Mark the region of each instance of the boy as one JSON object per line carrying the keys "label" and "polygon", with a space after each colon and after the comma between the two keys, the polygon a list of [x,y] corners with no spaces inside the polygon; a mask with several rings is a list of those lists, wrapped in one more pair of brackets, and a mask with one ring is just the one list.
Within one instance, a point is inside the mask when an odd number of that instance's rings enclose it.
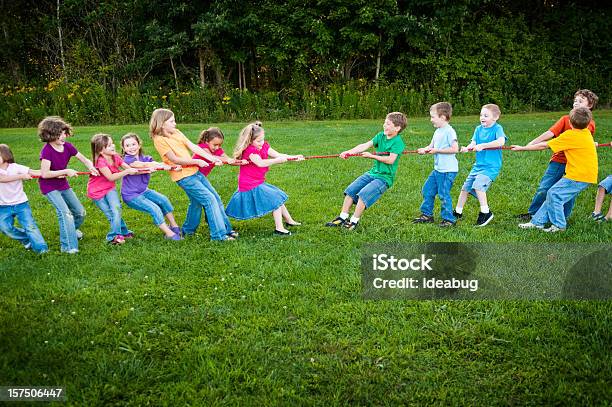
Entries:
{"label": "boy", "polygon": [[600,182],[598,189],[594,210],[591,216],[593,220],[599,222],[612,220],[612,202],[606,215],[604,216],[601,212],[602,207],[604,199],[606,194],[612,194],[612,175],[608,175],[604,180]]}
{"label": "boy", "polygon": [[482,107],[480,114],[480,121],[481,125],[476,128],[471,143],[466,147],[461,147],[461,152],[476,151],[476,161],[463,186],[455,209],[454,216],[459,219],[462,217],[463,208],[469,194],[475,195],[480,205],[480,210],[475,227],[482,227],[488,224],[493,218],[493,214],[489,209],[486,192],[501,170],[502,162],[502,149],[484,150],[502,147],[505,143],[506,136],[502,127],[497,121],[502,113],[496,104],[487,104]]}
{"label": "boy", "polygon": [[[580,107],[572,110],[569,115],[572,128],[563,133],[558,137],[546,142],[528,145],[524,147],[518,146],[511,147],[513,151],[538,150],[550,148],[555,152],[563,151],[567,160],[565,175],[549,189],[546,195],[546,200],[528,223],[519,224],[520,228],[526,229],[535,228],[542,229],[546,232],[552,232],[565,231],[567,224],[567,219],[564,213],[564,205],[571,200],[575,199],[581,191],[585,189],[589,184],[597,182],[598,168],[598,162],[596,149],[591,132],[587,128],[592,119],[590,108]],[[544,225],[548,222],[553,224],[545,230]]]}
{"label": "boy", "polygon": [[[540,183],[526,214],[519,215],[520,220],[530,220],[532,216],[536,213],[546,199],[547,191],[564,176],[567,161],[564,152],[558,152],[553,154],[546,170],[540,181]],[[572,128],[568,115],[564,115],[548,130],[527,144],[534,145],[557,137],[562,133]],[[598,96],[588,89],[583,89],[576,92],[574,96],[573,108],[585,107],[592,111],[595,107],[598,101]],[[564,209],[564,214],[567,219],[570,215],[575,201],[572,199],[565,204]],[[592,119],[587,128],[594,137],[595,131],[595,124]]]}
{"label": "boy", "polygon": [[422,188],[423,200],[420,210],[422,214],[413,220],[413,223],[434,223],[433,211],[435,196],[438,195],[441,202],[441,219],[440,227],[449,227],[455,225],[456,219],[453,214],[452,201],[450,193],[454,180],[458,172],[458,163],[455,154],[459,151],[456,132],[449,123],[452,113],[452,107],[450,103],[440,102],[430,106],[430,121],[436,129],[429,145],[417,150],[419,154],[434,154],[434,169],[430,174]]}
{"label": "boy", "polygon": [[[340,215],[325,225],[329,227],[344,227],[349,230],[354,230],[357,226],[363,211],[373,205],[387,189],[392,186],[397,170],[400,158],[406,145],[398,134],[407,126],[407,118],[402,112],[394,112],[387,115],[383,125],[383,131],[375,135],[373,139],[358,145],[351,149],[340,153],[340,158],[347,159],[349,154],[361,153],[362,157],[370,158],[376,160],[370,171],[362,175],[349,185],[344,192],[345,196]],[[377,153],[389,153],[389,155],[376,155],[365,151],[374,146]],[[353,204],[357,204],[353,216],[349,219],[349,211]]]}

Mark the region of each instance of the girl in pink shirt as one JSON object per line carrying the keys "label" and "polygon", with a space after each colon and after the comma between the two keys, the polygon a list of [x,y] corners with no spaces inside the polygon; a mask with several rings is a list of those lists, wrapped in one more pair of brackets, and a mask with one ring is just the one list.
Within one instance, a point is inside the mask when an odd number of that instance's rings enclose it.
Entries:
{"label": "girl in pink shirt", "polygon": [[[221,147],[224,141],[224,134],[218,127],[212,127],[201,132],[197,144],[205,151],[219,158],[223,163],[233,165],[237,164],[242,165],[248,162],[245,160],[237,160],[228,156]],[[215,164],[203,157],[197,154],[193,154],[193,159],[199,159],[203,160],[209,164],[207,167],[200,167],[199,170],[204,176],[208,176],[215,166]]]}
{"label": "girl in pink shirt", "polygon": [[285,163],[288,159],[301,160],[305,158],[301,155],[292,156],[280,153],[271,148],[265,140],[265,133],[260,121],[248,125],[242,129],[234,150],[234,158],[248,160],[248,164],[241,166],[238,178],[238,189],[231,198],[226,209],[227,215],[233,218],[244,220],[260,217],[272,212],[275,224],[275,235],[291,235],[291,232],[286,229],[283,224],[283,218],[286,226],[297,226],[302,224],[292,218],[284,204],[288,197],[282,190],[265,182],[265,175],[271,165]]}
{"label": "girl in pink shirt", "polygon": [[110,230],[105,238],[109,243],[117,245],[125,243],[125,238],[129,238],[133,237],[133,233],[127,229],[127,227],[121,216],[122,209],[118,194],[115,188],[115,181],[127,175],[133,175],[138,173],[137,169],[131,167],[123,161],[119,154],[116,153],[114,144],[111,137],[106,134],[97,134],[92,137],[91,142],[93,161],[100,174],[97,176],[91,175],[87,185],[87,195],[99,207],[110,222]]}

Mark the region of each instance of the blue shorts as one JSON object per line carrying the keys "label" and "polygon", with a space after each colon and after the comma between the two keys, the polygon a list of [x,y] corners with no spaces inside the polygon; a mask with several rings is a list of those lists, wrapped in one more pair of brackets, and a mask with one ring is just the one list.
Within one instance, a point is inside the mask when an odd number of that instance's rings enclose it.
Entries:
{"label": "blue shorts", "polygon": [[603,180],[599,183],[599,187],[600,187],[604,188],[607,194],[611,194],[612,192],[612,175],[609,175]]}
{"label": "blue shorts", "polygon": [[366,208],[367,208],[374,204],[388,188],[387,184],[384,180],[371,176],[368,172],[359,177],[348,186],[344,192],[346,196],[350,196],[355,204],[357,203],[359,198],[361,198],[365,204]]}
{"label": "blue shorts", "polygon": [[474,174],[470,173],[466,179],[461,189],[469,192],[474,195],[474,191],[479,191],[486,192],[490,188],[492,181],[487,175],[481,174]]}

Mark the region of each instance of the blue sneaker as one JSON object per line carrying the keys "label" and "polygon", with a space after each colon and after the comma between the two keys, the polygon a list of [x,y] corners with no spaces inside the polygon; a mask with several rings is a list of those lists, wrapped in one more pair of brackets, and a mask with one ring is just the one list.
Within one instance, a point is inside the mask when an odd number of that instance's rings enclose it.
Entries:
{"label": "blue sneaker", "polygon": [[164,236],[165,239],[174,241],[178,241],[182,240],[182,237],[177,233],[176,233],[170,237],[166,236]]}
{"label": "blue sneaker", "polygon": [[170,231],[171,230],[176,234],[180,236],[182,236],[182,233],[180,227],[176,226],[177,227],[170,227]]}

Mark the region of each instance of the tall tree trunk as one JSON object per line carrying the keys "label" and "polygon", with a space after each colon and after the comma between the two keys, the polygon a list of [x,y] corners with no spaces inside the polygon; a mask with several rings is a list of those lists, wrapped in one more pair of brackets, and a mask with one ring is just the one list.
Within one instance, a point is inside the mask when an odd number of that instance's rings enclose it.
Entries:
{"label": "tall tree trunk", "polygon": [[378,86],[378,81],[379,77],[381,60],[382,48],[382,43],[381,45],[382,40],[382,36],[383,35],[379,34],[379,43],[377,57],[376,68],[375,79],[377,88]]}
{"label": "tall tree trunk", "polygon": [[199,69],[199,73],[200,87],[203,89],[205,86],[205,54],[203,49],[202,48],[198,48]]}
{"label": "tall tree trunk", "polygon": [[243,84],[242,83],[242,74],[241,63],[242,62],[238,61],[238,80],[239,90],[242,91]]}
{"label": "tall tree trunk", "polygon": [[58,33],[60,52],[61,61],[63,74],[65,78],[66,76],[65,62],[64,53],[63,42],[61,25],[60,12],[60,0],[57,0],[57,6],[56,10],[57,14],[57,23]]}
{"label": "tall tree trunk", "polygon": [[170,59],[171,67],[173,71],[175,82],[176,91],[179,92],[179,87],[177,74],[173,60],[173,58],[171,55]]}

